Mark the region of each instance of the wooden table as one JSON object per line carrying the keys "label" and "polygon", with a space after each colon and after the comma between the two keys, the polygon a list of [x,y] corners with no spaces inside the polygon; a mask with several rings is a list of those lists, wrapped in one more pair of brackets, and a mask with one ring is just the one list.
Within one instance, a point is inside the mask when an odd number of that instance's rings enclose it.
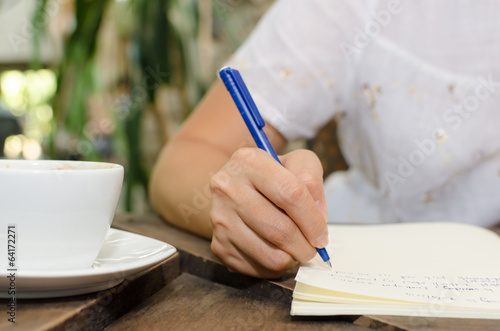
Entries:
{"label": "wooden table", "polygon": [[[139,216],[129,215],[118,215],[113,222],[113,227],[144,235],[170,243],[178,249],[178,253],[157,265],[127,279],[116,287],[96,293],[56,299],[17,300],[16,325],[7,321],[6,313],[0,320],[0,329],[35,330],[223,330],[287,330],[291,329],[344,330],[365,330],[369,329],[392,330],[500,330],[500,320],[482,320],[383,316],[292,317],[289,313],[296,269],[287,273],[278,281],[260,280],[229,272],[211,252],[209,241],[170,226],[154,215]],[[1,306],[6,307],[7,300],[1,300]]]}

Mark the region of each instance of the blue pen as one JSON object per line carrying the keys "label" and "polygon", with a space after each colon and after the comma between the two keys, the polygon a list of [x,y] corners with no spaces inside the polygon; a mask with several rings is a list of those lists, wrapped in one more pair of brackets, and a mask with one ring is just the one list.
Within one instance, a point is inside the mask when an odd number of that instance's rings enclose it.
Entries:
{"label": "blue pen", "polygon": [[[260,114],[242,78],[240,74],[237,70],[225,67],[220,70],[219,75],[225,85],[237,107],[257,146],[267,152],[277,161],[281,164],[279,159],[263,130],[265,123]],[[325,248],[316,248],[323,261],[331,268],[330,258]]]}

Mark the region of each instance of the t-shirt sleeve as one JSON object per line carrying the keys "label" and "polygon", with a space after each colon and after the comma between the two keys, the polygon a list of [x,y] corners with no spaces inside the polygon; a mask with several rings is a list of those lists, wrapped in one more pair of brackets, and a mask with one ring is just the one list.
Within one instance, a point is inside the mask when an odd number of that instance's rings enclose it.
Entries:
{"label": "t-shirt sleeve", "polygon": [[348,95],[350,66],[340,46],[347,36],[352,35],[355,13],[353,8],[341,1],[301,0],[282,0],[275,3],[264,16],[248,39],[226,64],[239,70],[249,89],[264,119],[278,130],[288,140],[313,137],[320,128],[339,111],[344,107]]}

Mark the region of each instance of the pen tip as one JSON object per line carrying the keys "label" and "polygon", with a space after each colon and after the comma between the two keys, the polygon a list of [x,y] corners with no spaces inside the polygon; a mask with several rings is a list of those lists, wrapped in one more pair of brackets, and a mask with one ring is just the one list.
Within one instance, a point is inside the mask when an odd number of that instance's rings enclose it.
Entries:
{"label": "pen tip", "polygon": [[330,261],[325,261],[325,263],[330,267],[328,268],[332,269],[332,265]]}

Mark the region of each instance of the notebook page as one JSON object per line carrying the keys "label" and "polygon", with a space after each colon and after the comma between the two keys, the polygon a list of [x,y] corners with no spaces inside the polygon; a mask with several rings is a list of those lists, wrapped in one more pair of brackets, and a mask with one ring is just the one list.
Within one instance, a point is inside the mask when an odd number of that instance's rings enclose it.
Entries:
{"label": "notebook page", "polygon": [[412,223],[370,226],[342,225],[330,225],[330,244],[328,248],[333,266],[332,271],[324,267],[318,257],[299,269],[296,281],[309,285],[337,291],[374,297],[451,306],[500,309],[500,266],[497,262],[500,255],[500,237],[488,230],[465,224],[441,223]]}

